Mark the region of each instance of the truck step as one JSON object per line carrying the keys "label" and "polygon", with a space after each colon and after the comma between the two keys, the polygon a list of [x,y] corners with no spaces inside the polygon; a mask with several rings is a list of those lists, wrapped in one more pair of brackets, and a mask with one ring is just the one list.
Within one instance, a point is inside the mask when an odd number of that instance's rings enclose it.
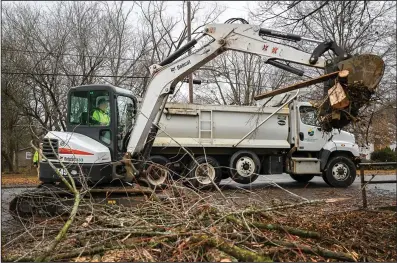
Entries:
{"label": "truck step", "polygon": [[292,161],[292,173],[295,174],[321,174],[320,165],[320,160],[316,158],[293,157],[292,157],[291,159]]}

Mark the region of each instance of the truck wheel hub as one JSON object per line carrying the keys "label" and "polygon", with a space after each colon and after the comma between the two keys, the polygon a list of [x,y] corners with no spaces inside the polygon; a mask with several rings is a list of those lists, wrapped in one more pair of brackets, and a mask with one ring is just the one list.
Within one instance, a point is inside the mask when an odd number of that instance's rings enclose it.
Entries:
{"label": "truck wheel hub", "polygon": [[255,168],[255,164],[253,160],[249,157],[246,156],[241,158],[237,161],[236,166],[237,173],[241,176],[246,177],[251,176],[254,172]]}
{"label": "truck wheel hub", "polygon": [[147,170],[147,179],[149,183],[155,186],[160,185],[164,183],[168,176],[168,172],[167,168],[163,167],[162,165],[153,163],[153,164],[150,165]]}
{"label": "truck wheel hub", "polygon": [[206,185],[210,184],[214,181],[215,177],[215,169],[212,165],[204,163],[205,164],[201,164],[196,168],[195,172],[195,176],[198,182],[204,185]]}
{"label": "truck wheel hub", "polygon": [[347,178],[349,173],[349,169],[345,164],[341,163],[336,163],[338,164],[335,164],[332,170],[332,173],[335,179],[339,181],[343,181]]}

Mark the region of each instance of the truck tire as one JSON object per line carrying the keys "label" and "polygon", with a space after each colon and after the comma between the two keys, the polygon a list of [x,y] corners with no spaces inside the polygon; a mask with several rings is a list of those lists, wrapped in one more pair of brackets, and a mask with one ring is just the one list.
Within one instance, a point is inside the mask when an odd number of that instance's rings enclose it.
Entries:
{"label": "truck tire", "polygon": [[296,181],[302,183],[306,183],[313,179],[314,177],[314,175],[307,174],[301,175],[290,174],[290,177]]}
{"label": "truck tire", "polygon": [[167,181],[170,177],[171,172],[168,166],[170,162],[166,157],[160,155],[150,156],[148,163],[146,165],[145,169],[147,173],[146,180],[149,184],[151,188],[158,187],[162,187]]}
{"label": "truck tire", "polygon": [[260,159],[258,157],[254,152],[248,151],[239,151],[234,153],[230,159],[230,176],[232,179],[234,181],[241,184],[249,184],[253,182],[258,178],[261,167]]}
{"label": "truck tire", "polygon": [[229,169],[225,168],[222,168],[222,180],[224,180],[230,178],[230,176]]}
{"label": "truck tire", "polygon": [[323,172],[322,177],[323,179],[326,183],[327,184],[332,187],[333,187],[329,182],[326,176],[326,172]]}
{"label": "truck tire", "polygon": [[346,188],[352,184],[356,178],[356,168],[353,162],[350,158],[343,156],[336,156],[331,158],[327,164],[326,169],[324,173],[324,176],[327,181],[326,182],[330,185],[334,187]]}
{"label": "truck tire", "polygon": [[[189,164],[188,169],[189,172],[187,174],[185,183],[189,186],[198,189],[212,189],[214,186],[213,182],[218,185],[222,179],[222,171],[218,162],[215,158],[208,156],[199,156]],[[208,171],[208,176],[204,173]]]}

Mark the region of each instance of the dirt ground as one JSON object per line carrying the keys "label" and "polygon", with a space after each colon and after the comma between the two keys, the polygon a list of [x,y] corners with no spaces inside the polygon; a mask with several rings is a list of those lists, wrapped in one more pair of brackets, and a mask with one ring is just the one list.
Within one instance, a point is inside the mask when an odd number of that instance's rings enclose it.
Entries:
{"label": "dirt ground", "polygon": [[[199,202],[204,204],[193,203],[181,210],[166,206],[156,208],[156,215],[148,219],[146,211],[144,220],[156,220],[156,227],[165,226],[168,231],[178,231],[172,225],[191,221],[192,226],[198,223],[198,229],[209,235],[230,238],[228,232],[235,234],[245,233],[244,241],[232,241],[240,247],[256,253],[269,256],[272,261],[279,262],[301,261],[305,262],[368,261],[378,261],[391,262],[397,260],[397,239],[395,227],[397,223],[395,193],[384,194],[374,191],[368,190],[368,209],[362,210],[361,190],[357,187],[343,189],[331,188],[317,184],[281,183],[277,185],[266,184],[244,189],[231,185],[221,186],[222,192],[216,190],[202,192]],[[118,208],[113,220],[122,220],[125,224],[105,228],[100,221],[95,219],[100,213],[96,213],[88,228],[82,228],[85,218],[77,218],[71,229],[71,233],[58,247],[56,255],[73,251],[82,251],[84,245],[76,242],[76,236],[84,235],[88,236],[91,231],[102,230],[100,235],[91,237],[91,243],[103,240],[112,245],[125,244],[125,248],[109,249],[96,253],[58,259],[55,261],[89,261],[93,262],[104,261],[144,261],[237,261],[229,254],[221,254],[215,248],[216,256],[210,255],[211,247],[206,253],[199,249],[204,244],[194,241],[193,237],[179,237],[175,240],[156,242],[156,245],[137,245],[143,240],[157,240],[152,236],[146,237],[144,233],[137,237],[131,237],[127,226],[128,220],[137,219],[135,214],[128,213],[125,219]],[[281,231],[273,231],[253,228],[249,232],[241,226],[234,224],[224,229],[225,225],[212,222],[210,228],[200,219],[185,213],[187,209],[196,206],[191,212],[199,211],[208,205],[221,211],[229,209],[233,205],[238,209],[263,209],[287,206],[297,206],[275,209],[265,214],[257,214],[245,217],[246,223],[258,222],[294,228],[318,233],[319,239],[307,238]],[[35,239],[31,239],[27,234],[20,242],[2,244],[2,259],[21,257],[29,250],[38,252],[38,247],[45,247],[41,242],[44,231],[51,231],[48,238],[54,237],[57,233],[55,225],[46,222],[36,226],[37,232],[30,230]],[[336,260],[319,252],[323,251],[350,256],[350,260]],[[24,231],[20,229],[16,234],[4,234],[3,238],[9,243]],[[324,200],[313,204],[296,205],[308,200]],[[267,244],[267,239],[282,244],[277,246]],[[168,221],[170,211],[175,214],[170,218],[177,221]],[[117,236],[107,231],[122,231]],[[135,224],[132,229],[139,230],[141,226]],[[18,252],[18,247],[24,247],[23,252]],[[29,253],[26,259],[35,259]],[[160,194],[169,194],[169,190],[165,190]],[[299,247],[288,247],[292,244],[299,245]],[[153,230],[144,230],[153,234]],[[238,261],[252,261],[239,259]],[[165,215],[161,214],[164,208]],[[235,216],[241,216],[238,212]],[[48,240],[43,244],[49,244]],[[128,246],[132,242],[134,246]]]}
{"label": "dirt ground", "polygon": [[39,184],[40,182],[37,175],[37,171],[35,167],[30,167],[32,168],[24,168],[20,169],[19,173],[10,173],[2,172],[1,177],[1,185],[4,186],[18,186],[16,187],[23,186],[34,186]]}
{"label": "dirt ground", "polygon": [[[368,209],[362,209],[362,198],[359,180],[350,188],[330,188],[320,179],[306,184],[300,184],[290,180],[282,180],[278,183],[274,184],[259,180],[251,186],[243,186],[236,184],[221,184],[221,193],[216,190],[200,192],[200,198],[181,209],[166,206],[157,208],[156,215],[149,220],[160,220],[152,223],[157,227],[162,226],[172,232],[182,231],[172,226],[191,221],[201,233],[222,238],[258,255],[266,255],[274,262],[322,262],[353,261],[366,262],[371,261],[392,262],[397,260],[396,209],[396,190],[383,191],[373,188],[368,189]],[[98,218],[103,215],[98,210],[88,228],[82,228],[87,216],[77,217],[67,237],[62,241],[54,255],[60,255],[82,250],[88,244],[76,242],[76,237],[84,236],[93,243],[105,240],[107,245],[118,247],[113,249],[103,249],[99,252],[78,256],[66,256],[52,261],[104,262],[161,261],[224,261],[253,261],[253,259],[236,258],[218,248],[211,247],[205,252],[199,249],[203,244],[194,240],[193,236],[189,237],[178,236],[176,240],[158,242],[154,245],[136,245],[143,240],[157,240],[152,236],[145,236],[145,233],[159,233],[145,226],[133,225],[132,230],[121,223],[117,226],[104,226]],[[64,221],[55,222],[47,221],[30,226],[24,226],[12,219],[2,223],[8,231],[2,232],[2,260],[22,258],[33,261],[55,237]],[[245,211],[253,209],[272,209],[272,211],[245,216],[237,212],[235,216],[246,221],[243,225],[233,224],[226,226],[213,219],[210,227],[200,219],[185,213],[191,206],[196,206],[195,212],[210,206],[226,213],[230,213],[230,207],[234,207],[235,211]],[[38,175],[32,173],[2,174],[2,184],[11,195],[15,190],[9,187],[33,186],[39,184]],[[320,236],[316,239],[299,236],[288,232],[252,228],[254,223],[275,225],[314,232]],[[127,222],[137,218],[133,212],[122,214],[118,208],[112,220]],[[397,171],[369,170],[364,174],[395,175]],[[138,237],[132,237],[128,231],[138,231],[142,226],[146,230]],[[324,251],[333,255],[348,255],[349,260],[330,258]],[[243,240],[233,240],[231,234],[245,235]],[[298,205],[308,200],[319,201],[312,204]],[[172,218],[177,221],[168,221],[170,211],[175,214]],[[170,195],[169,189],[158,194]],[[89,233],[101,233],[95,237]],[[251,226],[248,232],[244,225]],[[111,234],[118,230],[120,234]],[[120,249],[119,244],[125,244]],[[148,220],[146,215],[143,221]],[[192,231],[197,234],[197,230]]]}

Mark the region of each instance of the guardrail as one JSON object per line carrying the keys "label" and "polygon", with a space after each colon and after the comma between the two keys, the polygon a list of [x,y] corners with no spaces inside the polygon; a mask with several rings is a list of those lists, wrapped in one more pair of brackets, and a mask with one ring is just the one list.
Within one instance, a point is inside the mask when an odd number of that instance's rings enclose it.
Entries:
{"label": "guardrail", "polygon": [[393,166],[397,167],[397,162],[381,162],[377,163],[360,163],[359,166],[360,170],[361,186],[362,195],[363,203],[363,208],[367,208],[367,204],[366,185],[369,184],[382,184],[393,183],[397,183],[397,180],[388,180],[372,181],[373,178],[375,178],[376,174],[373,174],[371,179],[369,181],[365,181],[364,176],[364,167],[370,168],[371,167]]}

